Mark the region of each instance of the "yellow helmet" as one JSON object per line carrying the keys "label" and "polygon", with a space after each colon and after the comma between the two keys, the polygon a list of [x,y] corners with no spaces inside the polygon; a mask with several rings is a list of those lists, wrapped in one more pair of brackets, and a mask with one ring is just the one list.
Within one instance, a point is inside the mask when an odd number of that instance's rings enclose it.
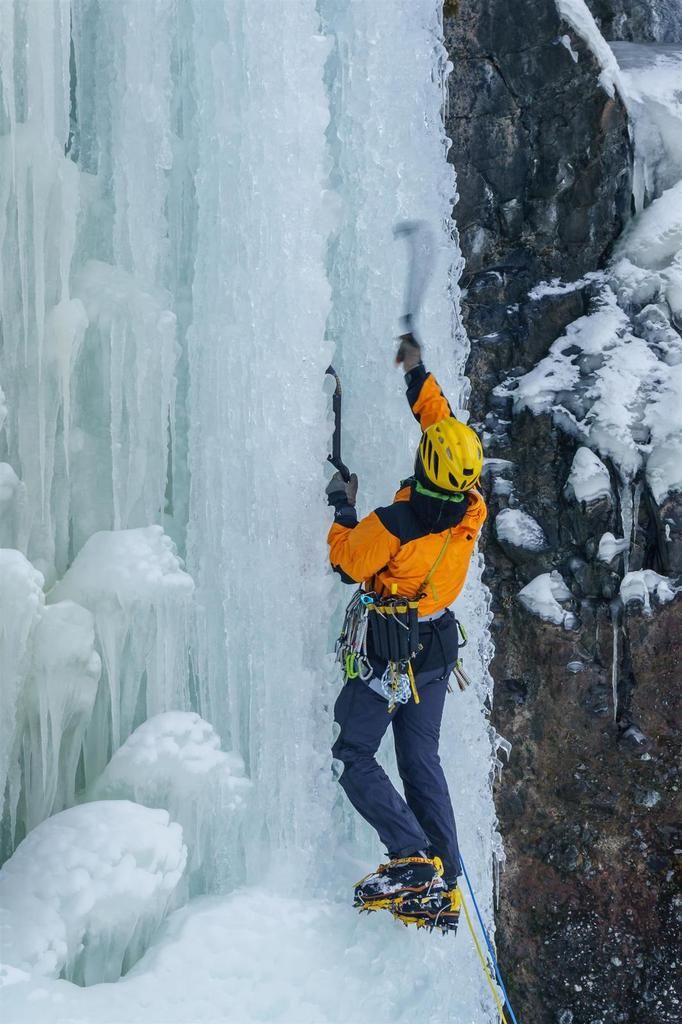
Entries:
{"label": "yellow helmet", "polygon": [[426,475],[433,484],[446,491],[467,491],[474,487],[479,481],[483,463],[483,452],[480,440],[473,429],[453,417],[448,417],[430,426],[424,431],[419,447],[420,460]]}

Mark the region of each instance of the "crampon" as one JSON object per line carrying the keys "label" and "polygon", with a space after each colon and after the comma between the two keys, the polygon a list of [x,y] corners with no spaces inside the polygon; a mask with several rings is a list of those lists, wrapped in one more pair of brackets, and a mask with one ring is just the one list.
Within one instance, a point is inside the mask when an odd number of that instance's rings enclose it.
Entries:
{"label": "crampon", "polygon": [[387,910],[406,924],[414,923],[421,927],[442,925],[453,916],[451,901],[445,900],[446,890],[442,877],[443,867],[439,858],[432,859],[422,856],[391,860],[364,878],[355,886],[354,906],[365,912]]}
{"label": "crampon", "polygon": [[461,896],[456,884],[455,887],[441,892],[436,895],[424,898],[404,898],[399,905],[391,908],[391,912],[396,920],[400,921],[407,926],[412,924],[419,928],[427,928],[431,931],[437,928],[444,934],[456,932],[459,920],[461,905]]}

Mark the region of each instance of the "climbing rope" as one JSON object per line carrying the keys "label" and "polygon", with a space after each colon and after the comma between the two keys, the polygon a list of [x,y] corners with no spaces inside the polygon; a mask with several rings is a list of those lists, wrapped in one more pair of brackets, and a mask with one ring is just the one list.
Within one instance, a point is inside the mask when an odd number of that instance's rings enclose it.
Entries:
{"label": "climbing rope", "polygon": [[[481,914],[464,861],[460,856],[463,871],[467,885],[495,972],[496,978],[505,1000],[505,1005],[509,1012],[512,1024],[519,1024],[511,1006],[509,999],[499,968],[493,947]],[[473,925],[465,902],[462,896],[462,904],[470,931],[480,959],[483,965],[486,976],[494,996],[503,1024],[508,1024],[491,975],[489,967],[474,931]]]}
{"label": "climbing rope", "polygon": [[503,1024],[508,1024],[507,1020],[504,1013],[504,1009],[499,997],[491,972],[478,939],[474,930],[473,925],[465,899],[461,895],[461,903],[470,932],[487,980],[492,993]]}

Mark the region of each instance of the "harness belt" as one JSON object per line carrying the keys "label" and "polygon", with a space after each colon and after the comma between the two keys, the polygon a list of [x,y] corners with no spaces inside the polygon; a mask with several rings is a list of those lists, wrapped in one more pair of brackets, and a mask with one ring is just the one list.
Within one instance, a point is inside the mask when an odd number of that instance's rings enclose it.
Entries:
{"label": "harness belt", "polygon": [[444,615],[447,609],[442,609],[432,614],[423,616],[419,616],[418,621],[421,622],[426,622],[433,621],[438,619]]}

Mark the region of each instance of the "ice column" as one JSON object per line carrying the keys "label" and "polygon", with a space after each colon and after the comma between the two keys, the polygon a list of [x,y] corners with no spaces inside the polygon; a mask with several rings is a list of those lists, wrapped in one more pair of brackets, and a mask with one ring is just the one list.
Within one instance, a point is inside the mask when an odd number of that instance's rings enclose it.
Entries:
{"label": "ice column", "polygon": [[[323,340],[330,295],[324,265],[329,219],[325,197],[327,104],[322,79],[328,45],[319,33],[319,18],[313,0],[296,0],[278,6],[274,23],[271,6],[247,1],[224,4],[210,0],[195,7],[194,37],[198,142],[196,188],[198,211],[193,323],[189,339],[191,503],[187,567],[197,583],[202,618],[197,642],[200,713],[218,729],[226,746],[243,756],[254,787],[246,839],[249,866],[257,876],[268,856],[284,847],[302,850],[320,830],[326,809],[317,792],[328,771],[325,704],[331,696],[326,624],[331,582],[324,572],[326,511],[322,468],[328,448],[328,404],[321,385],[331,349]],[[292,855],[297,872],[306,866]]]}

